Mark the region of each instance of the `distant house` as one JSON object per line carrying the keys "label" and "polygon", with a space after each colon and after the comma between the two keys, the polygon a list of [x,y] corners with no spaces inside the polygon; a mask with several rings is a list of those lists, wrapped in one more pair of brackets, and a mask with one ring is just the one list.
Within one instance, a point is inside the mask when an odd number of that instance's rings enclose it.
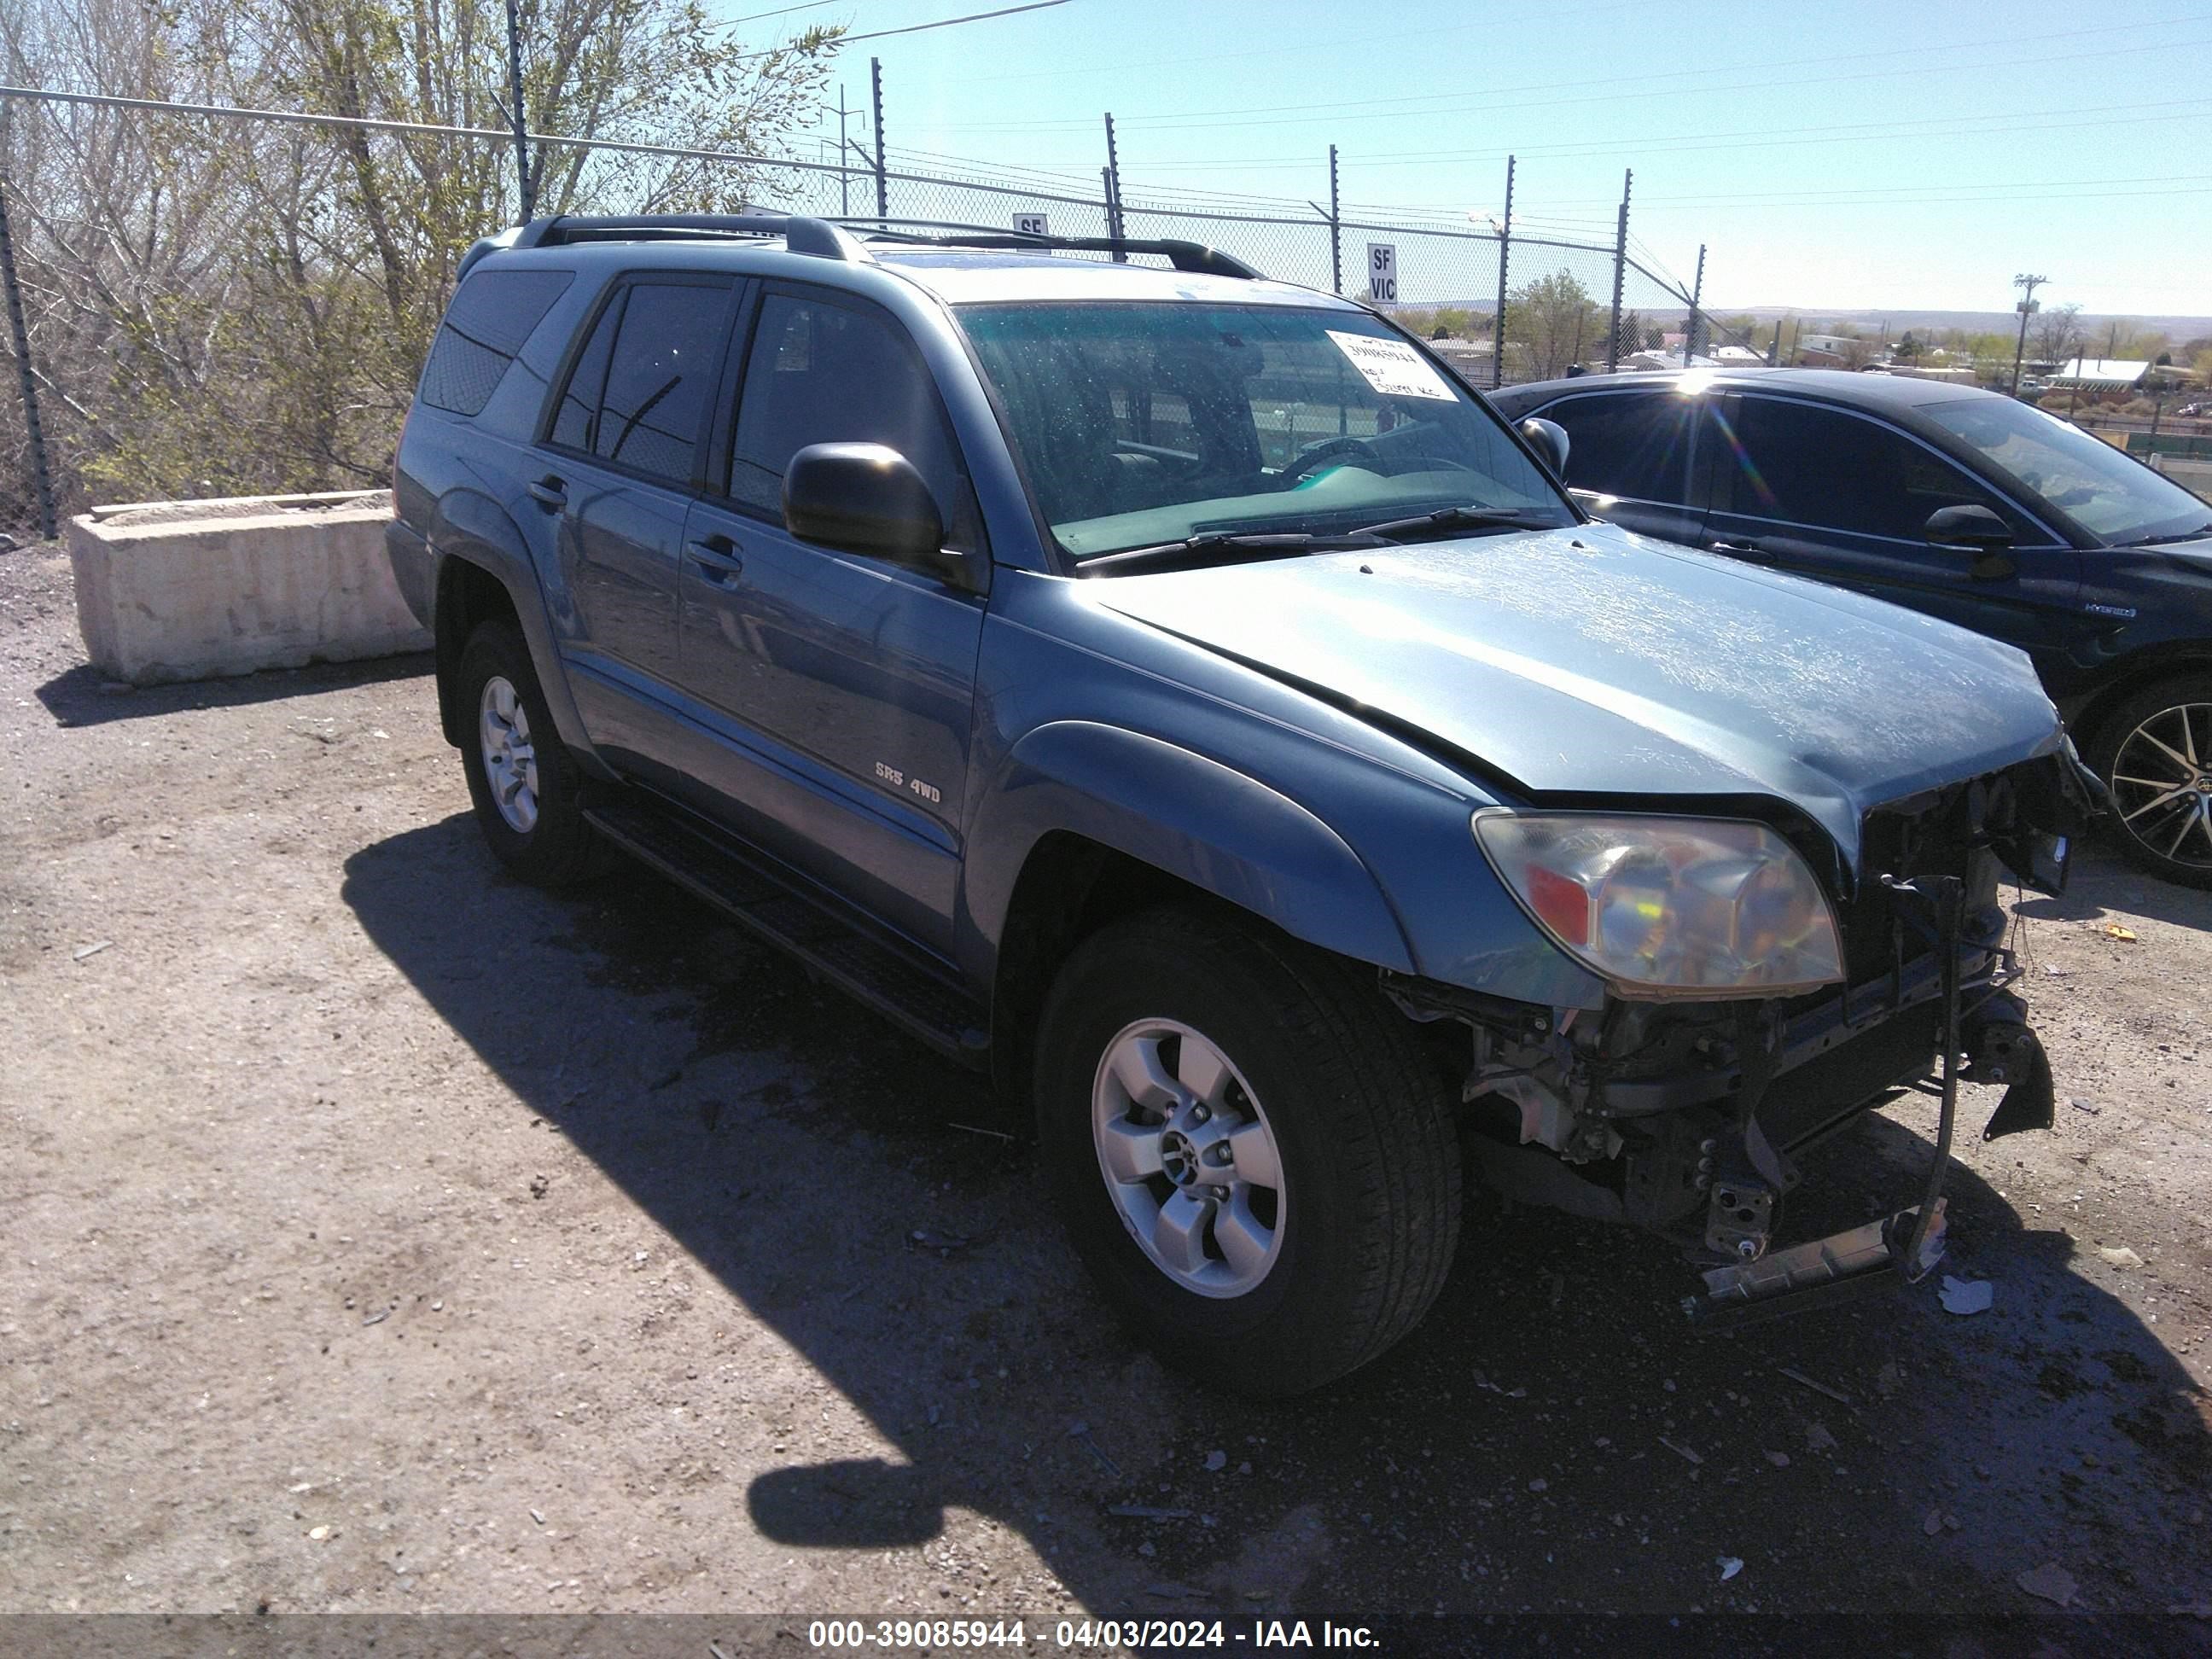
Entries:
{"label": "distant house", "polygon": [[[1620,368],[1627,371],[1650,371],[1680,370],[1686,367],[1683,350],[1678,345],[1674,349],[1663,351],[1646,349],[1630,354],[1620,361]],[[1716,358],[1697,353],[1690,357],[1686,366],[1690,368],[1714,368],[1719,366]]]}
{"label": "distant house", "polygon": [[1718,348],[1712,355],[1717,365],[1725,368],[1735,368],[1765,365],[1767,360],[1765,355],[1753,349],[1728,343]]}
{"label": "distant house", "polygon": [[1862,362],[1869,349],[1866,342],[1852,336],[1808,332],[1796,336],[1794,342],[1795,361],[1801,367],[1847,368],[1855,358]]}
{"label": "distant house", "polygon": [[2098,392],[2127,392],[2140,386],[2152,373],[2154,366],[2147,361],[2089,359],[2077,357],[2059,367],[2048,383],[2052,388]]}

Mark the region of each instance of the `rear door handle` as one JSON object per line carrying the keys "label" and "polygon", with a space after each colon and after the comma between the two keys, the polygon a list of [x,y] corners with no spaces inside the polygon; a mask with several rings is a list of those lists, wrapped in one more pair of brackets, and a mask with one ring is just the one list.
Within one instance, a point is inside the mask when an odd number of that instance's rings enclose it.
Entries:
{"label": "rear door handle", "polygon": [[559,477],[550,475],[543,479],[531,483],[527,487],[530,494],[540,505],[556,512],[566,507],[568,500],[564,482]]}
{"label": "rear door handle", "polygon": [[687,556],[708,580],[724,583],[737,580],[743,574],[743,562],[737,545],[728,536],[714,533],[703,538],[688,540],[684,545]]}

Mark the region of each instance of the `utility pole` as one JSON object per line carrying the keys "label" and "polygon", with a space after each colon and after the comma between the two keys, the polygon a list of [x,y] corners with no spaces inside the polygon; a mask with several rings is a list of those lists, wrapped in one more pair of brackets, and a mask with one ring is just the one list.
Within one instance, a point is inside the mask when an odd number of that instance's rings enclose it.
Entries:
{"label": "utility pole", "polygon": [[1617,372],[1619,362],[1619,340],[1625,276],[1627,232],[1632,184],[1632,169],[1625,172],[1623,196],[1619,210],[1607,358],[1607,372]]}
{"label": "utility pole", "polygon": [[871,64],[877,207],[878,221],[888,217],[887,171],[884,125],[883,77],[879,58],[872,58]]}
{"label": "utility pole", "polygon": [[527,224],[534,218],[536,188],[529,160],[523,88],[520,33],[517,0],[506,0],[508,84],[519,187],[520,223]]}
{"label": "utility pole", "polygon": [[2049,278],[2044,275],[2022,273],[2015,276],[2012,285],[2023,289],[2023,298],[2015,305],[2021,318],[2015,357],[2011,385],[2011,395],[2017,398],[2024,356],[2026,333],[2030,316],[2040,307],[2033,297],[2035,289],[2048,283]]}
{"label": "utility pole", "polygon": [[1332,143],[1329,148],[1329,216],[1331,228],[1332,276],[1333,292],[1340,295],[1342,292],[1341,274],[1340,213],[1338,147]]}
{"label": "utility pole", "polygon": [[1684,367],[1687,371],[1696,351],[1702,291],[1702,283],[1707,248],[1702,243],[1699,247],[1692,293],[1685,337]]}
{"label": "utility pole", "polygon": [[3,285],[25,419],[25,429],[42,537],[51,541],[58,533],[50,476],[38,404],[37,392],[6,205],[7,181],[0,177],[0,285]]}
{"label": "utility pole", "polygon": [[1515,179],[1516,158],[1509,155],[1503,217],[1498,235],[1498,268],[1496,307],[1493,321],[1492,380],[1493,390],[1502,386],[1506,314],[1508,301],[1508,270]]}
{"label": "utility pole", "polygon": [[[1122,210],[1114,118],[1109,111],[1103,115],[1107,150],[1106,182],[1108,228],[1109,238],[1118,244],[1126,240],[1126,228]],[[1126,263],[1127,253],[1117,248],[1112,257],[1115,263]]]}

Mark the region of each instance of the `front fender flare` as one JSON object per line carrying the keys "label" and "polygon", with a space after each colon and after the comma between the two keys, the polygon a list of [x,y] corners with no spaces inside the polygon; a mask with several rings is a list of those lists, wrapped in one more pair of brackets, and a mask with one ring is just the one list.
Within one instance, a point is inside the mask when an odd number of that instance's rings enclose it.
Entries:
{"label": "front fender flare", "polygon": [[1356,960],[1410,973],[1414,963],[1404,928],[1369,867],[1331,827],[1304,807],[1259,781],[1189,750],[1128,729],[1072,720],[1040,726],[1017,741],[980,801],[968,837],[966,906],[975,929],[994,949],[1001,943],[1016,884],[1036,842],[1051,831],[1073,832],[1164,872],[1267,921],[1295,938]]}

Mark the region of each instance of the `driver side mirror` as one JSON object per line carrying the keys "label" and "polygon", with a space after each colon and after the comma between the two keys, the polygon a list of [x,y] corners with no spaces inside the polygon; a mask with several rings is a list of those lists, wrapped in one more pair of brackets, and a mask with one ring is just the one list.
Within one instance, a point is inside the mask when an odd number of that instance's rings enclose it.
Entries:
{"label": "driver side mirror", "polygon": [[1990,508],[1977,504],[1960,504],[1937,509],[1927,521],[1924,533],[1932,544],[1972,550],[1978,555],[1969,573],[1977,580],[2002,580],[2015,574],[2016,566],[2006,552],[2014,540],[2010,527]]}
{"label": "driver side mirror", "polygon": [[928,572],[966,590],[977,591],[977,555],[944,549],[944,520],[928,486],[912,463],[893,448],[872,443],[832,442],[810,445],[796,452],[786,471],[783,487],[784,520],[789,532],[804,541],[876,557]]}
{"label": "driver side mirror", "polygon": [[1570,438],[1565,429],[1557,422],[1540,416],[1530,416],[1521,422],[1518,429],[1523,439],[1547,466],[1556,479],[1564,482],[1570,448]]}

